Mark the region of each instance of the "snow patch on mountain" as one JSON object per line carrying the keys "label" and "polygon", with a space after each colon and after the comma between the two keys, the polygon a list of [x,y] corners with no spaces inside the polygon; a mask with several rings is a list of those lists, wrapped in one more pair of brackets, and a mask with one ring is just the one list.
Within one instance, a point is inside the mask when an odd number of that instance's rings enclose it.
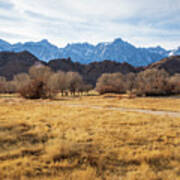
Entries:
{"label": "snow patch on mountain", "polygon": [[179,47],[175,49],[171,51],[170,50],[169,56],[175,56],[180,55],[180,47]]}
{"label": "snow patch on mountain", "polygon": [[59,48],[51,43],[46,39],[38,42],[30,42],[11,44],[5,41],[0,40],[0,51],[11,51],[15,52],[28,51],[37,57],[41,60],[48,62],[49,60],[63,58],[71,58],[75,62],[79,62],[85,64],[95,61],[112,60],[119,62],[126,62],[135,66],[142,66],[150,64],[170,55],[175,55],[180,54],[180,46],[177,50],[169,51],[159,46],[155,47],[145,48],[138,48],[127,42],[122,40],[120,37],[111,42],[103,42],[96,45],[92,45],[88,43],[79,43],[67,44],[67,46],[63,48]]}

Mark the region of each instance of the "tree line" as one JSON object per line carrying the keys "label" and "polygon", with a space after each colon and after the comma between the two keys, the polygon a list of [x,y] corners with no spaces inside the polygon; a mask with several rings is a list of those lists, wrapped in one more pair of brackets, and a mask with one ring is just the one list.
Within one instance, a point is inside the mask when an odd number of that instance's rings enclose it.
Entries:
{"label": "tree line", "polygon": [[[75,95],[75,93],[82,94],[85,92],[88,93],[93,87],[92,85],[84,83],[82,76],[76,72],[62,72],[64,71],[53,72],[49,67],[39,64],[31,67],[28,73],[22,73],[15,75],[11,81],[7,81],[5,77],[0,77],[0,93],[20,93],[20,95],[26,98],[32,99],[45,98],[51,98],[60,92],[62,96],[67,96],[68,94]],[[138,73],[129,73],[125,75],[121,73],[106,73],[101,75],[97,81],[95,89],[99,94],[110,93],[128,93],[133,94],[139,96],[166,96],[176,94],[180,94],[180,74],[176,74],[172,76],[169,73],[162,69],[161,70],[155,69],[148,69]]]}
{"label": "tree line", "polygon": [[62,96],[70,94],[75,96],[75,93],[82,94],[85,92],[87,93],[92,89],[92,85],[84,83],[82,76],[79,73],[75,72],[62,72],[64,71],[53,72],[49,67],[39,64],[35,65],[30,68],[28,73],[22,73],[15,75],[11,81],[7,81],[5,77],[0,77],[0,93],[20,93],[20,95],[26,98],[32,99],[45,98],[50,98],[54,97],[57,93],[61,93],[63,95]]}
{"label": "tree line", "polygon": [[129,73],[125,75],[118,73],[107,74],[107,73],[103,74],[97,81],[96,85],[96,89],[100,94],[109,93],[133,93],[138,96],[166,96],[176,94],[180,94],[180,74],[176,74],[172,76],[169,73],[162,69],[161,70],[157,69],[147,69],[147,70],[137,73],[138,74],[133,73]]}

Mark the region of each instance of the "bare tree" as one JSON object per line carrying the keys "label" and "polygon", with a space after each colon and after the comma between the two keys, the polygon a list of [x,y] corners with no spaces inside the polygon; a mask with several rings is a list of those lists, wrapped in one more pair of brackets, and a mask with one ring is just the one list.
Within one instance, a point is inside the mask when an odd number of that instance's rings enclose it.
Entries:
{"label": "bare tree", "polygon": [[85,91],[86,95],[90,92],[89,91],[93,89],[93,86],[91,84],[87,84],[83,83],[81,85],[80,83],[77,89],[77,91],[80,95],[84,95],[83,94]]}
{"label": "bare tree", "polygon": [[171,90],[173,94],[180,94],[180,73],[179,75],[178,73],[174,75],[169,78],[169,82],[171,89]]}
{"label": "bare tree", "polygon": [[5,91],[7,93],[16,93],[16,85],[14,81],[8,81],[6,82]]}
{"label": "bare tree", "polygon": [[62,95],[62,97],[65,93],[65,90],[69,89],[68,88],[67,78],[66,73],[62,71],[58,71],[57,73],[52,74],[48,81],[48,87],[52,89],[53,89],[58,92],[60,91]]}
{"label": "bare tree", "polygon": [[107,93],[125,93],[127,88],[126,85],[126,79],[124,75],[120,73],[116,73],[108,74],[106,73],[102,75],[98,80],[96,84],[96,89],[100,94]]}
{"label": "bare tree", "polygon": [[47,82],[49,78],[53,73],[51,69],[47,66],[41,65],[36,65],[32,66],[29,70],[29,74],[31,79],[35,79],[39,81],[41,81],[45,83]]}
{"label": "bare tree", "polygon": [[17,91],[19,91],[19,89],[23,88],[25,86],[29,83],[30,83],[30,79],[31,80],[29,75],[26,73],[22,73],[15,75],[13,78],[13,80],[16,86]]}
{"label": "bare tree", "polygon": [[34,99],[43,98],[52,98],[56,93],[53,89],[48,86],[48,83],[49,79],[53,73],[49,67],[41,65],[37,65],[30,68],[29,73],[31,80],[26,86],[22,87],[19,91],[22,96],[26,98]]}
{"label": "bare tree", "polygon": [[71,93],[71,95],[75,95],[75,92],[79,90],[78,89],[81,85],[82,83],[83,85],[83,80],[80,74],[76,72],[67,72],[66,77],[67,75],[67,82],[68,88]]}
{"label": "bare tree", "polygon": [[5,93],[6,91],[6,87],[7,81],[5,77],[1,76],[0,77],[0,93]]}
{"label": "bare tree", "polygon": [[94,87],[90,84],[84,84],[84,93],[85,91],[88,96],[89,90],[90,92],[93,88]]}
{"label": "bare tree", "polygon": [[96,84],[96,89],[100,94],[107,93],[125,93],[125,92],[129,94],[129,97],[134,97],[137,95],[141,96],[145,95],[149,96],[156,95],[156,96],[163,95],[167,95],[180,93],[180,75],[178,74],[171,77],[170,76],[165,70],[161,69],[162,70],[156,69],[148,69],[146,70],[141,72],[137,74],[131,73],[124,75],[120,73],[107,74],[103,74],[98,80]]}
{"label": "bare tree", "polygon": [[170,91],[168,82],[169,74],[164,70],[152,69],[148,69],[148,70],[141,72],[137,75],[136,83],[137,87],[138,94],[141,95],[166,95],[170,93],[169,91]]}
{"label": "bare tree", "polygon": [[133,91],[131,90],[135,89],[136,85],[136,74],[131,72],[132,73],[128,73],[126,76],[125,74],[125,79],[126,89],[130,91]]}

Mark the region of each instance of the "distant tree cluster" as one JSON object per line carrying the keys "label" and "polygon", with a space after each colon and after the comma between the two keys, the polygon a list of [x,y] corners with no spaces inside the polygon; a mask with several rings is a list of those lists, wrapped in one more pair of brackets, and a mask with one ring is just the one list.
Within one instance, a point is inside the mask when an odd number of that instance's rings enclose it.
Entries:
{"label": "distant tree cluster", "polygon": [[180,74],[176,74],[172,76],[171,76],[164,70],[152,69],[148,69],[137,74],[131,73],[124,75],[120,73],[104,74],[99,78],[96,84],[96,89],[100,94],[109,93],[123,93],[130,92],[134,93],[139,96],[157,96],[164,95],[180,94]]}
{"label": "distant tree cluster", "polygon": [[16,85],[14,81],[7,81],[5,77],[0,76],[0,93],[14,93],[16,90]]}
{"label": "distant tree cluster", "polygon": [[134,73],[130,73],[126,75],[124,75],[120,73],[114,73],[110,74],[106,73],[99,78],[96,85],[96,89],[100,94],[109,93],[124,93],[128,90],[132,88],[134,85],[134,80],[136,76]]}
{"label": "distant tree cluster", "polygon": [[67,95],[71,92],[71,95],[75,95],[75,93],[83,94],[83,92],[84,92],[88,93],[92,88],[92,86],[84,83],[82,78],[80,74],[76,72],[68,72],[66,73],[62,71],[54,72],[48,67],[43,65],[37,65],[33,66],[29,69],[29,73],[23,73],[15,75],[12,81],[7,81],[5,77],[0,77],[0,93],[13,93],[18,92],[22,96],[26,98],[32,99],[45,98],[50,98],[54,97],[57,93],[61,92],[62,96]]}
{"label": "distant tree cluster", "polygon": [[[0,93],[14,93],[18,92],[22,96],[29,99],[48,98],[54,97],[57,93],[61,93],[63,97],[69,95],[67,94],[75,95],[76,93],[80,94],[87,93],[93,88],[91,84],[85,84],[82,77],[79,73],[75,72],[62,72],[64,71],[53,72],[49,67],[39,64],[30,68],[28,73],[21,73],[14,76],[13,80],[7,81],[5,77],[0,77]],[[101,75],[96,84],[96,89],[100,94],[109,93],[127,93],[134,94],[138,96],[164,96],[176,94],[180,94],[180,74],[176,74],[172,76],[164,70],[152,69],[147,69],[136,74],[134,73],[129,73],[125,75],[120,73],[114,73],[110,74],[106,73]]]}

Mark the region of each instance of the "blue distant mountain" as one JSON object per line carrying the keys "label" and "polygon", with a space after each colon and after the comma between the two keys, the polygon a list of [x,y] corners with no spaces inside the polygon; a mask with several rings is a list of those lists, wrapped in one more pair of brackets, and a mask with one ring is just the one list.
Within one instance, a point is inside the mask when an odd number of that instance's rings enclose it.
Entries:
{"label": "blue distant mountain", "polygon": [[74,62],[78,62],[84,64],[90,63],[96,61],[111,60],[119,62],[126,62],[132,65],[137,66],[144,66],[150,64],[170,55],[176,55],[180,54],[180,48],[170,51],[166,50],[159,46],[155,47],[147,48],[138,48],[127,42],[119,38],[111,42],[106,42],[100,43],[96,45],[92,45],[88,43],[77,43],[69,44],[63,48],[59,48],[49,42],[45,39],[41,41],[37,42],[31,42],[11,44],[3,40],[0,40],[0,51],[20,52],[25,50],[31,53],[41,60],[48,62],[50,60],[55,59],[66,58],[70,57]]}

